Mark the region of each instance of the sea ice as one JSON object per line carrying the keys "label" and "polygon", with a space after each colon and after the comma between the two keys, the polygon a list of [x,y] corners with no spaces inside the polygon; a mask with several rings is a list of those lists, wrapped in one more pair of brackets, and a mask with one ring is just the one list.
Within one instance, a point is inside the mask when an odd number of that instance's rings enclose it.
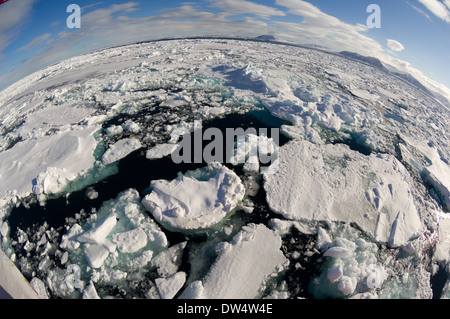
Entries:
{"label": "sea ice", "polygon": [[62,190],[66,186],[67,182],[73,180],[94,166],[95,160],[93,154],[96,147],[97,143],[93,135],[98,129],[98,127],[91,127],[82,129],[59,132],[53,135],[41,137],[38,141],[33,140],[29,140],[18,143],[11,148],[0,153],[0,174],[2,178],[2,182],[0,186],[0,197],[4,197],[13,192],[18,196],[25,197],[31,193],[40,194],[44,193],[47,194],[55,193]]}
{"label": "sea ice", "polygon": [[183,252],[186,246],[187,242],[182,242],[171,247],[161,252],[154,256],[150,263],[151,267],[155,267],[159,276],[164,277],[168,277],[174,274],[178,271],[179,266],[181,265]]}
{"label": "sea ice", "polygon": [[147,245],[148,240],[145,231],[140,228],[137,228],[132,230],[125,232],[112,235],[112,240],[117,246],[120,252],[125,253],[132,253],[136,252]]}
{"label": "sea ice", "polygon": [[[356,230],[344,225],[339,227],[339,231],[335,231],[335,239],[330,242],[327,246],[329,248],[323,248],[325,260],[321,266],[321,275],[311,280],[310,290],[317,298],[325,298],[329,297],[336,298],[348,297],[360,293],[365,293],[381,288],[388,276],[386,271],[382,265],[378,262],[377,257],[379,253],[376,245],[361,239]],[[322,227],[317,237],[326,237],[330,238],[329,234]]]}
{"label": "sea ice", "polygon": [[178,272],[166,278],[159,278],[155,279],[155,283],[158,289],[158,291],[162,299],[172,299],[183,286],[186,280],[186,273],[182,272]]}
{"label": "sea ice", "polygon": [[179,146],[180,145],[172,144],[160,144],[148,150],[146,154],[146,158],[151,160],[155,159],[159,159],[172,154]]}
{"label": "sea ice", "polygon": [[77,239],[79,242],[83,242],[95,244],[99,244],[104,242],[106,238],[115,226],[116,226],[117,220],[116,214],[112,213],[104,219],[91,225],[91,228],[78,236]]}
{"label": "sea ice", "polygon": [[436,245],[434,257],[435,261],[443,261],[450,264],[450,217],[445,216],[440,218],[438,233],[439,233],[439,240]]}
{"label": "sea ice", "polygon": [[183,293],[180,298],[185,299],[197,298],[216,299],[225,299],[229,298],[238,299],[251,299],[260,296],[265,285],[271,276],[275,275],[286,267],[288,262],[281,250],[281,237],[277,235],[271,230],[262,224],[250,224],[243,227],[241,231],[233,237],[232,241],[223,245],[218,257],[203,280],[192,282]]}
{"label": "sea ice", "polygon": [[127,156],[131,153],[141,148],[142,146],[141,142],[137,139],[133,138],[126,138],[121,140],[110,146],[108,150],[103,154],[102,160],[105,165],[108,165],[117,161]]}
{"label": "sea ice", "polygon": [[95,269],[101,267],[108,256],[110,252],[110,249],[103,244],[87,244],[84,251],[85,255],[86,258],[90,266],[91,267]]}
{"label": "sea ice", "polygon": [[206,176],[211,176],[208,180],[204,181],[185,176],[181,176],[174,180],[169,182],[164,180],[152,181],[151,184],[152,192],[144,198],[142,202],[145,208],[160,222],[174,229],[187,231],[210,228],[222,220],[228,213],[234,209],[243,198],[245,194],[245,189],[239,177],[231,170],[224,166],[216,162],[208,165],[205,171]]}
{"label": "sea ice", "polygon": [[377,241],[385,242],[392,246],[400,246],[419,233],[422,223],[414,201],[411,177],[401,163],[392,156],[388,155],[377,155],[365,156],[342,145],[316,145],[306,141],[293,141],[280,148],[280,159],[279,170],[274,174],[264,174],[268,205],[276,212],[281,214],[286,218],[294,220],[315,220],[355,222]]}

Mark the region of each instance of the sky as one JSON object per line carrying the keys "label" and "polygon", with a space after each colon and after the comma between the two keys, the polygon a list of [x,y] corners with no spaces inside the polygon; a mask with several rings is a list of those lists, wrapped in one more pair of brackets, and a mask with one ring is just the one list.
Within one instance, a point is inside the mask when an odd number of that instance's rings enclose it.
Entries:
{"label": "sky", "polygon": [[[274,35],[280,40],[309,45],[314,44],[336,51],[352,51],[363,55],[376,57],[404,72],[410,73],[425,85],[450,98],[450,0],[233,0],[204,0],[200,1],[156,0],[131,1],[115,0],[102,1],[72,0],[0,0],[0,91],[27,75],[62,60],[98,49],[136,42],[170,37],[199,35],[252,37],[264,34]],[[70,3],[80,6],[80,28],[69,28],[67,20],[73,21],[73,11],[66,12]],[[370,4],[378,4],[379,16],[377,11],[367,10]],[[367,19],[378,24],[379,28],[372,28]]]}

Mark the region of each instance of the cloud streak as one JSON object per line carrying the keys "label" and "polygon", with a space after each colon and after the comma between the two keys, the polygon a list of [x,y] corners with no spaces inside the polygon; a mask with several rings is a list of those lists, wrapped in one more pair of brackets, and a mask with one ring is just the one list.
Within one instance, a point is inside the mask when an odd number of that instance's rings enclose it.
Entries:
{"label": "cloud streak", "polygon": [[291,38],[299,40],[304,43],[321,45],[336,50],[345,50],[356,51],[361,54],[372,55],[382,53],[384,48],[376,41],[364,34],[368,30],[367,26],[359,24],[353,25],[343,22],[335,17],[322,12],[320,9],[308,2],[300,0],[276,0],[277,5],[286,7],[289,13],[295,15],[301,16],[305,19],[299,23],[278,22],[278,25],[282,27],[286,34],[290,34]]}
{"label": "cloud streak", "polygon": [[429,11],[442,20],[447,23],[450,23],[450,2],[449,0],[445,0],[445,2],[442,2],[438,0],[417,0],[426,7]]}
{"label": "cloud streak", "polygon": [[23,51],[27,51],[32,49],[45,42],[51,35],[50,33],[45,33],[33,39],[31,42],[24,46],[18,49],[17,52]]}
{"label": "cloud streak", "polygon": [[217,8],[225,11],[227,15],[252,14],[264,18],[268,18],[271,16],[285,16],[285,13],[277,9],[267,6],[244,0],[208,0],[212,3],[211,7]]}
{"label": "cloud streak", "polygon": [[0,57],[3,52],[18,36],[27,19],[31,12],[33,3],[36,1],[34,0],[24,0],[20,1],[9,1],[5,3],[0,6]]}

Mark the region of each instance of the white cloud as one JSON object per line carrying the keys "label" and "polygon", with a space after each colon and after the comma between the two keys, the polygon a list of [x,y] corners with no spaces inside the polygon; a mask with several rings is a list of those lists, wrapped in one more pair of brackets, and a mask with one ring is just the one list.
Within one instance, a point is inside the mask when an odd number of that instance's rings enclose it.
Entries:
{"label": "white cloud", "polygon": [[387,43],[388,47],[392,50],[398,52],[399,52],[405,49],[403,45],[399,42],[395,40],[389,39],[388,38]]}
{"label": "white cloud", "polygon": [[[423,15],[429,20],[431,21],[431,17],[423,10],[420,8],[419,8],[408,1],[407,0],[407,4],[412,8],[418,12]],[[449,1],[450,1],[450,0],[447,0]]]}
{"label": "white cloud", "polygon": [[383,52],[383,48],[378,42],[364,34],[368,30],[367,26],[359,24],[353,25],[343,22],[337,18],[323,12],[318,8],[310,3],[300,0],[276,0],[276,3],[287,8],[289,13],[303,17],[303,21],[296,23],[278,22],[278,25],[284,28],[285,32],[291,35],[292,39],[308,44],[318,44],[336,50],[347,50],[357,52],[361,54],[370,55],[377,54]]}
{"label": "white cloud", "polygon": [[256,15],[263,18],[267,18],[271,16],[283,16],[286,14],[281,11],[271,7],[255,3],[250,1],[244,0],[208,0],[214,3],[210,6],[223,10],[230,15],[247,14],[251,14]]}
{"label": "white cloud", "polygon": [[432,13],[444,21],[448,23],[450,23],[450,2],[449,0],[445,0],[445,3],[438,0],[417,0],[421,3]]}
{"label": "white cloud", "polygon": [[50,33],[45,33],[35,38],[30,42],[26,45],[17,50],[18,52],[22,51],[26,51],[32,49],[36,47],[40,44],[44,43],[51,35]]}

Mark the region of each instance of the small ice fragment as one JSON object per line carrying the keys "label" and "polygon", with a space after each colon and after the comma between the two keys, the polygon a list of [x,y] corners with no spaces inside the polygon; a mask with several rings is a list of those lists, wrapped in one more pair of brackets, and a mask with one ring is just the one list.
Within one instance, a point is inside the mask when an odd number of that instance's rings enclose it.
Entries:
{"label": "small ice fragment", "polygon": [[353,253],[347,249],[343,247],[332,247],[328,249],[324,254],[325,257],[342,258],[346,258],[350,256]]}
{"label": "small ice fragment", "polygon": [[109,254],[109,249],[103,245],[101,244],[87,244],[84,251],[85,253],[86,258],[90,266],[94,269],[99,268],[103,265],[103,263],[108,256]]}
{"label": "small ice fragment", "polygon": [[92,225],[91,229],[78,236],[77,240],[80,242],[83,242],[95,244],[102,243],[111,231],[115,226],[117,222],[116,216],[115,214],[111,214],[100,222],[96,223]]}
{"label": "small ice fragment", "polygon": [[100,297],[98,295],[93,282],[91,280],[90,283],[84,290],[82,298],[85,299],[100,299]]}
{"label": "small ice fragment", "polygon": [[167,278],[159,278],[155,280],[155,283],[158,289],[160,295],[162,299],[172,299],[183,286],[186,280],[186,273],[182,272],[178,272]]}
{"label": "small ice fragment", "polygon": [[145,232],[141,228],[137,228],[132,230],[125,232],[112,235],[113,241],[116,244],[118,249],[123,253],[133,253],[138,251],[147,245],[148,240]]}
{"label": "small ice fragment", "polygon": [[34,289],[41,299],[49,299],[48,292],[44,282],[38,278],[36,277],[34,277],[30,282],[31,287]]}
{"label": "small ice fragment", "polygon": [[347,276],[342,276],[338,285],[338,290],[340,290],[343,294],[347,296],[352,294],[355,290],[356,288],[357,280],[354,278],[349,277]]}

